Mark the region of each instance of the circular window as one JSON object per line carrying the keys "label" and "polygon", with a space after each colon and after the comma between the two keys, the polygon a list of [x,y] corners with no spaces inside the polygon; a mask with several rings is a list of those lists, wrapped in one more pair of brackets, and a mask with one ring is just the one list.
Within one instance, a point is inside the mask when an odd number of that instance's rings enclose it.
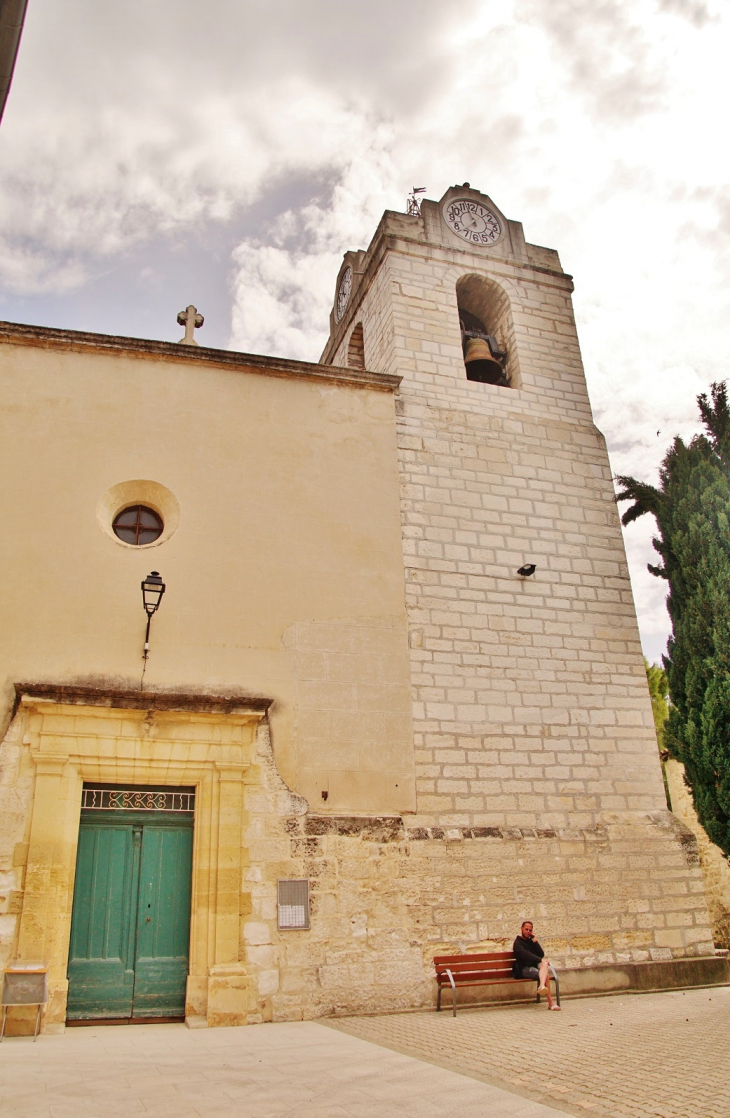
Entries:
{"label": "circular window", "polygon": [[152,543],[158,539],[163,531],[164,525],[160,516],[149,507],[142,505],[136,505],[125,508],[113,520],[113,530],[116,536],[125,543],[140,546]]}

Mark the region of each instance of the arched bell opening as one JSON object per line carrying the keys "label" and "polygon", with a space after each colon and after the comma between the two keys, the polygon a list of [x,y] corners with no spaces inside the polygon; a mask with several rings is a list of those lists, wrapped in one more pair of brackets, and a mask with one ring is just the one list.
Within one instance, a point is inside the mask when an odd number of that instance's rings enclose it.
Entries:
{"label": "arched bell opening", "polygon": [[358,323],[353,330],[349,341],[347,355],[347,365],[354,368],[365,369],[364,342],[364,336],[362,323]]}
{"label": "arched bell opening", "polygon": [[466,375],[469,380],[496,385],[511,386],[512,380],[508,366],[513,331],[509,300],[505,291],[497,283],[482,276],[472,274],[462,277],[457,284],[457,302]]}

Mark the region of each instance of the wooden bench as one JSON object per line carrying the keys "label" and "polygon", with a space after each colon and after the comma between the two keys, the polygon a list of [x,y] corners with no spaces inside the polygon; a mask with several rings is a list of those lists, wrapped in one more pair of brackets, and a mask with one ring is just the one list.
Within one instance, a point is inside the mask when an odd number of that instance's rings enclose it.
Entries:
{"label": "wooden bench", "polygon": [[[515,979],[511,973],[515,957],[512,951],[504,951],[443,956],[433,957],[438,987],[437,1011],[441,1011],[441,997],[443,988],[450,988],[452,992],[452,1015],[456,1016],[456,987],[477,986],[501,983],[537,981],[532,978],[523,978]],[[555,983],[557,1005],[560,1005],[559,981],[556,972],[550,963],[550,971]],[[540,1002],[539,988],[536,994],[536,1002]]]}

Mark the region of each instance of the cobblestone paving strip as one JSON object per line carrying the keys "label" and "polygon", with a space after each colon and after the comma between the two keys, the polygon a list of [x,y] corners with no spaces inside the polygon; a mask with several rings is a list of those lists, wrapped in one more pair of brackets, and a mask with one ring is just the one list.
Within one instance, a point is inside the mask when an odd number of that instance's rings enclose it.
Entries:
{"label": "cobblestone paving strip", "polygon": [[710,989],[564,1000],[562,1012],[548,1013],[544,1005],[459,1010],[455,1020],[448,1011],[328,1020],[330,1026],[360,1038],[507,1089],[576,1115],[620,1118],[730,1118],[730,986]]}

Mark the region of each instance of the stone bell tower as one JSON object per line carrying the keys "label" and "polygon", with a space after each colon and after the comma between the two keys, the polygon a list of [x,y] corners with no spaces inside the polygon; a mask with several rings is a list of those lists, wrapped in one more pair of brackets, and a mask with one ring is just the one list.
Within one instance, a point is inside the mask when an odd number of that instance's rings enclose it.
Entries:
{"label": "stone bell tower", "polygon": [[423,200],[419,216],[386,211],[367,251],[347,252],[338,276],[330,337],[320,361],[334,365],[353,365],[402,377],[398,396],[402,531],[410,646],[417,782],[417,816],[407,821],[414,839],[449,842],[451,857],[463,850],[465,876],[444,886],[448,895],[431,938],[469,943],[509,937],[525,913],[539,916],[555,953],[573,957],[573,965],[669,958],[714,952],[701,880],[687,836],[666,805],[635,613],[604,439],[593,423],[571,302],[572,280],[563,271],[556,251],[527,243],[520,223],[507,219],[490,198],[467,185],[450,188],[439,202]]}

